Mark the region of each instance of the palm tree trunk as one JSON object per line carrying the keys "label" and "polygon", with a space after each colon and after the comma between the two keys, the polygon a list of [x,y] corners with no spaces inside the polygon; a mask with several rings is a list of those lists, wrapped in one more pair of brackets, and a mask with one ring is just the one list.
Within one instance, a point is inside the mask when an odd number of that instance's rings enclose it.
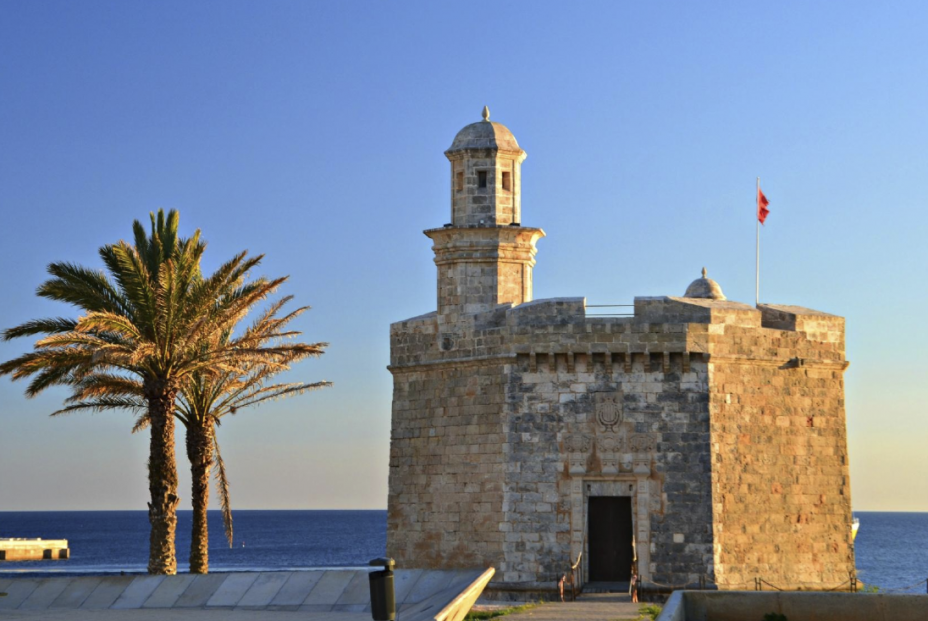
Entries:
{"label": "palm tree trunk", "polygon": [[190,421],[187,429],[186,442],[187,455],[191,465],[193,520],[190,554],[190,573],[203,574],[208,573],[208,532],[207,513],[209,498],[209,482],[210,470],[213,459],[213,439],[214,429],[212,418],[205,421]]}
{"label": "palm tree trunk", "polygon": [[176,575],[175,535],[177,518],[176,511],[179,501],[174,439],[174,413],[176,390],[164,381],[145,382],[145,393],[148,400],[151,425],[149,468],[149,485],[151,500],[148,505],[150,525],[150,552],[148,570],[149,574]]}

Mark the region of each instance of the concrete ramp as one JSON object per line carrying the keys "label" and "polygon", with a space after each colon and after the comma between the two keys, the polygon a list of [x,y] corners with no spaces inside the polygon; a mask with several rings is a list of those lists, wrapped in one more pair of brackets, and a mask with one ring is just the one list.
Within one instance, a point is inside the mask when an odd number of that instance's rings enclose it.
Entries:
{"label": "concrete ramp", "polygon": [[[151,576],[102,576],[0,579],[0,591],[8,594],[0,599],[0,616],[9,611],[120,610],[199,610],[294,611],[324,613],[370,613],[368,570],[321,570],[317,571],[218,573],[203,575]],[[399,621],[461,621],[494,574],[494,569],[484,570],[436,571],[430,570],[396,570],[395,589]]]}

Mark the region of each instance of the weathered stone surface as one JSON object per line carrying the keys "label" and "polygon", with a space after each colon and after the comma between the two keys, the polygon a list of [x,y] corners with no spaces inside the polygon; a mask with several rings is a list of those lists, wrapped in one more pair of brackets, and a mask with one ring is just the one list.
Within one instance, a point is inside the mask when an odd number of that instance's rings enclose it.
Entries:
{"label": "weathered stone surface", "polygon": [[296,606],[302,604],[308,595],[324,574],[324,572],[318,571],[303,571],[301,572],[293,572],[277,594],[271,602],[271,606]]}
{"label": "weathered stone surface", "polygon": [[227,578],[228,574],[206,574],[196,576],[192,582],[178,599],[174,606],[178,608],[193,608],[205,606]]}
{"label": "weathered stone surface", "polygon": [[101,582],[102,578],[95,576],[73,578],[67,586],[57,598],[51,603],[50,608],[79,608],[83,603]]}
{"label": "weathered stone surface", "polygon": [[[604,317],[588,312],[583,297],[531,301],[530,269],[534,264],[534,239],[529,253],[509,247],[523,227],[466,227],[455,219],[452,227],[430,230],[438,267],[438,311],[391,325],[391,370],[394,380],[388,513],[388,553],[402,567],[451,569],[493,565],[498,571],[494,585],[550,590],[582,551],[585,564],[592,546],[587,531],[590,496],[630,497],[639,572],[645,582],[676,586],[714,580],[724,589],[753,584],[754,576],[782,586],[835,586],[854,570],[844,414],[844,319],[795,306],[749,305],[713,298],[636,297],[633,317]],[[488,201],[454,201],[451,210],[466,222],[485,205],[499,213],[491,192]],[[486,164],[487,153],[463,150],[454,154],[463,168]]]}
{"label": "weathered stone surface", "polygon": [[164,580],[166,576],[140,576],[131,582],[112,606],[113,609],[131,609],[140,608]]}
{"label": "weathered stone surface", "polygon": [[245,593],[237,605],[237,608],[252,609],[262,609],[268,606],[274,599],[291,576],[290,572],[260,572],[252,585]]}
{"label": "weathered stone surface", "polygon": [[237,605],[244,595],[247,590],[254,584],[259,574],[255,573],[244,573],[240,574],[228,574],[225,579],[213,595],[209,599],[206,603],[206,607],[228,607]]}
{"label": "weathered stone surface", "polygon": [[43,610],[49,608],[51,605],[67,587],[70,581],[69,579],[61,579],[55,580],[43,581],[18,608],[22,610]]}
{"label": "weathered stone surface", "polygon": [[129,585],[124,577],[116,576],[103,577],[100,582],[84,601],[79,608],[84,609],[107,609],[113,604],[126,588]]}
{"label": "weathered stone surface", "polygon": [[170,608],[174,606],[182,595],[193,582],[196,576],[189,574],[184,575],[166,576],[164,579],[144,602],[142,608]]}

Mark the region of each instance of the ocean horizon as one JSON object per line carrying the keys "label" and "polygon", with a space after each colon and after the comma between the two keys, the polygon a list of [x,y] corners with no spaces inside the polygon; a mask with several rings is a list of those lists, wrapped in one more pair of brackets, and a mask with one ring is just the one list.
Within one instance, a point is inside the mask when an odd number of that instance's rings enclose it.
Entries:
{"label": "ocean horizon", "polygon": [[[229,546],[224,535],[220,511],[210,511],[208,515],[210,534],[210,572],[262,571],[295,571],[319,569],[368,567],[369,560],[386,555],[386,510],[239,510],[233,512],[234,524],[233,547]],[[0,562],[0,577],[22,576],[145,573],[147,567],[149,526],[146,511],[48,511],[40,512],[0,511],[0,538],[11,537],[54,539],[68,539],[72,558],[59,561]],[[926,593],[928,576],[928,512],[853,512],[861,523],[855,544],[858,580],[886,591]],[[176,546],[179,572],[187,572],[192,510],[178,511]]]}

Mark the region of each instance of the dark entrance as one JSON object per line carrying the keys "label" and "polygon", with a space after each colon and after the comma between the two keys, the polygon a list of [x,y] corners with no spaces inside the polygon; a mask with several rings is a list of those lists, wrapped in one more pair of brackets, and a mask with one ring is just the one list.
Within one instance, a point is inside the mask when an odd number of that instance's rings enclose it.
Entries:
{"label": "dark entrance", "polygon": [[631,497],[589,497],[588,510],[589,582],[626,582],[630,580],[633,556],[632,539],[633,535],[631,503]]}

